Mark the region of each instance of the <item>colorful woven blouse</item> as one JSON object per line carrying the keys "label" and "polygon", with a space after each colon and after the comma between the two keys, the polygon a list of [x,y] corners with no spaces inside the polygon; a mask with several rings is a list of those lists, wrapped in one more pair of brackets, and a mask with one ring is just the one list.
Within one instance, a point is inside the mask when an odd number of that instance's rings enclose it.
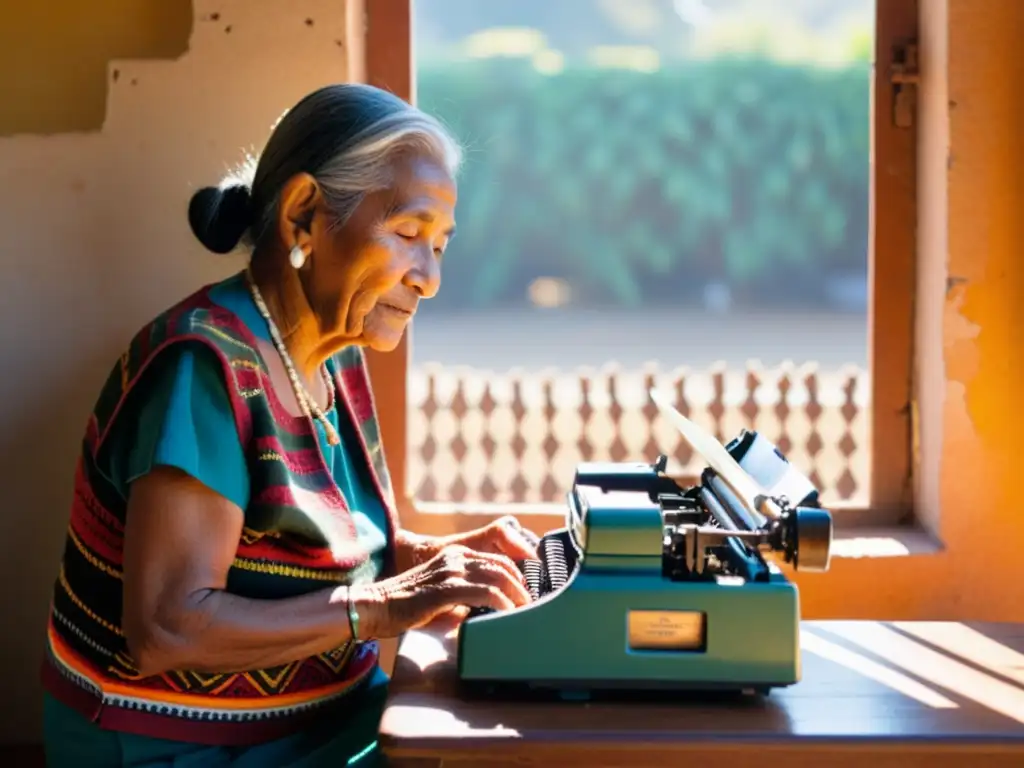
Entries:
{"label": "colorful woven blouse", "polygon": [[345,644],[332,651],[275,668],[215,675],[183,670],[142,678],[132,663],[121,629],[121,561],[128,486],[155,465],[178,466],[245,510],[244,528],[228,578],[228,591],[245,597],[275,599],[377,578],[389,570],[396,518],[372,397],[361,352],[356,348],[345,349],[326,363],[336,385],[328,413],[342,437],[342,446],[328,446],[321,425],[288,415],[270,387],[266,368],[255,345],[256,337],[270,338],[240,275],[200,290],[139,332],[108,378],[87,427],[75,481],[75,492],[64,555],[53,595],[43,676],[46,691],[104,729],[201,744],[252,745],[291,734],[321,713],[334,716],[365,688],[378,660],[376,643]]}

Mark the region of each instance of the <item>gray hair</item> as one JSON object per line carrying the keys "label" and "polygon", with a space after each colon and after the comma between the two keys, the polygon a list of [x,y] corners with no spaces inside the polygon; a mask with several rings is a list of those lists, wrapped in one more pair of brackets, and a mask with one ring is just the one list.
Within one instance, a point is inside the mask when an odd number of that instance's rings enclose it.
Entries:
{"label": "gray hair", "polygon": [[260,244],[274,223],[283,186],[298,173],[308,173],[316,179],[339,226],[348,219],[365,196],[391,185],[395,158],[403,152],[419,152],[435,158],[455,177],[461,164],[462,152],[456,140],[438,120],[384,90],[365,85],[344,84],[325,87],[308,95],[280,119],[259,159],[250,158],[216,188],[199,189],[190,202],[189,217],[194,234],[208,249],[225,254],[242,243],[251,248]]}

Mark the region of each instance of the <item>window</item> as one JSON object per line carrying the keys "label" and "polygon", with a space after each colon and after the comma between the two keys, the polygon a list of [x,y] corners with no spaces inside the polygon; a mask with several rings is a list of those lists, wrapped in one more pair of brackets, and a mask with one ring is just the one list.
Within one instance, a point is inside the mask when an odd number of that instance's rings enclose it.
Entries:
{"label": "window", "polygon": [[[613,235],[625,251],[631,242],[615,229],[631,223],[592,219],[558,242],[605,259],[591,283],[559,266],[540,248],[545,232],[509,246],[533,258],[512,258],[478,231],[466,247],[495,256],[489,268],[452,281],[450,264],[445,286],[458,298],[478,298],[477,307],[436,299],[418,318],[408,340],[395,354],[369,356],[386,448],[407,524],[435,532],[474,525],[510,506],[524,518],[560,502],[576,461],[587,459],[646,459],[663,450],[685,468],[697,468],[643,399],[644,385],[654,383],[681,391],[680,405],[725,440],[751,424],[772,439],[821,484],[842,527],[906,522],[910,510],[912,425],[911,385],[915,222],[915,130],[894,120],[897,89],[912,106],[913,85],[892,85],[891,69],[917,34],[917,6],[909,0],[842,0],[812,0],[794,5],[820,25],[860,11],[869,21],[861,55],[827,66],[779,65],[778,95],[766,98],[749,76],[749,62],[708,53],[756,36],[758,28],[740,23],[689,42],[691,57],[718,64],[724,92],[792,120],[821,121],[807,147],[791,141],[790,152],[809,152],[795,187],[773,178],[770,165],[741,179],[770,196],[773,182],[802,209],[804,232],[769,227],[771,216],[750,214],[732,241],[721,226],[713,246],[695,241],[714,229],[680,225],[677,243],[660,231],[631,233],[641,281],[610,259],[601,241]],[[479,59],[430,80],[427,65],[417,86],[412,47],[395,46],[395,39],[412,39],[415,25],[408,0],[377,0],[367,5],[367,80],[410,98],[455,124],[479,175],[461,185],[460,230],[473,232],[473,220],[497,221],[489,209],[517,191],[494,192],[499,177],[479,178],[480,155],[521,152],[506,137],[534,130],[544,115],[527,120],[506,105],[526,92],[552,109],[561,96],[536,95],[537,82],[566,82],[574,58],[604,69],[576,76],[577,100],[596,79],[620,88],[621,111],[651,109],[642,98],[666,100],[674,91],[671,77],[657,77],[669,35],[717,11],[743,13],[757,6],[737,0],[619,4],[582,0],[557,4],[548,16],[603,12],[602,24],[625,26],[634,40],[647,24],[649,45],[595,44],[576,31],[554,44],[535,29],[513,28],[525,4],[462,4],[467,9],[493,9],[499,31],[471,28],[473,13],[459,13],[459,29],[438,15],[433,34],[416,41],[424,57],[459,36],[464,54]],[[646,176],[689,176],[689,185],[664,185],[641,202],[649,208],[662,204],[668,187],[680,212],[702,210],[708,216],[748,201],[731,199],[682,164],[662,171],[672,157],[641,152],[644,135],[621,130],[607,141],[619,147],[581,157],[579,171],[597,174],[587,194],[641,194],[607,187],[621,176],[607,163],[647,162]],[[733,147],[707,152],[709,170],[743,149],[744,113],[706,106],[700,118],[739,135]],[[581,110],[545,118],[563,121],[566,140],[616,131],[607,113]],[[564,173],[524,187],[519,222],[543,218],[541,184],[561,185]],[[590,375],[575,369],[603,345],[620,370]],[[730,263],[732,284],[707,263],[677,267],[682,250]],[[809,258],[834,266],[828,280],[796,285]],[[759,271],[751,239],[772,243],[775,269]],[[796,358],[796,367],[748,368],[746,356]],[[823,312],[809,300],[855,303],[861,288],[861,310]],[[674,30],[636,13],[690,13]],[[821,179],[827,171],[847,196],[837,212]],[[673,315],[660,286],[676,291],[690,310]],[[857,144],[862,139],[860,168],[835,158]],[[672,280],[679,268],[702,276],[695,288]],[[646,309],[627,322],[630,308],[653,296],[662,309]],[[458,6],[458,0],[420,0],[416,13],[423,15],[439,4]],[[796,318],[760,300],[774,290]],[[655,378],[641,363],[653,356],[663,366]],[[702,336],[671,324],[703,321]],[[684,343],[695,338],[714,348],[710,355]],[[669,114],[678,136],[694,127]],[[557,307],[581,295],[578,312]],[[561,374],[551,379],[542,368],[558,362]],[[506,53],[505,61],[479,61],[495,51]],[[784,44],[789,54],[801,41],[790,34]],[[580,201],[581,193],[567,187],[561,194]],[[460,117],[471,123],[469,136],[459,129]],[[760,303],[760,314],[735,312]],[[686,66],[672,65],[685,84]],[[637,92],[660,86],[658,96]],[[616,14],[628,4],[634,16]]]}

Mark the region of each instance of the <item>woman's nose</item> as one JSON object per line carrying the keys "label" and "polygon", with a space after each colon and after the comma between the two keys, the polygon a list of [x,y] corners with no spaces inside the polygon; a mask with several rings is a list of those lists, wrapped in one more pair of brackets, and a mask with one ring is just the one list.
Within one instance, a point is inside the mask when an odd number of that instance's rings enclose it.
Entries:
{"label": "woman's nose", "polygon": [[421,259],[407,272],[403,282],[418,293],[419,298],[432,298],[437,294],[440,284],[440,264],[431,251],[428,258]]}

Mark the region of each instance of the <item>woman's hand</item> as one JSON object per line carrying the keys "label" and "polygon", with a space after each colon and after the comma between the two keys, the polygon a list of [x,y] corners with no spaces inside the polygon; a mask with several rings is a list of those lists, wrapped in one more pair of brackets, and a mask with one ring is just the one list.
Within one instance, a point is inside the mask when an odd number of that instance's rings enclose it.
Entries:
{"label": "woman's hand", "polygon": [[446,546],[429,560],[387,580],[351,587],[349,595],[360,617],[359,636],[365,638],[389,638],[428,623],[434,618],[461,606],[506,610],[527,604],[531,599],[524,585],[523,578],[513,562],[505,555],[474,550],[458,543]]}
{"label": "woman's hand", "polygon": [[536,558],[539,539],[535,534],[523,528],[513,515],[503,517],[488,525],[465,534],[455,536],[453,542],[480,552],[489,552],[504,555],[514,561]]}
{"label": "woman's hand", "polygon": [[405,531],[400,532],[397,544],[397,565],[400,572],[428,561],[448,546],[460,546],[478,552],[502,555],[513,561],[537,558],[536,546],[539,540],[535,534],[522,528],[514,516],[504,516],[490,524],[466,533],[440,537],[424,536]]}

